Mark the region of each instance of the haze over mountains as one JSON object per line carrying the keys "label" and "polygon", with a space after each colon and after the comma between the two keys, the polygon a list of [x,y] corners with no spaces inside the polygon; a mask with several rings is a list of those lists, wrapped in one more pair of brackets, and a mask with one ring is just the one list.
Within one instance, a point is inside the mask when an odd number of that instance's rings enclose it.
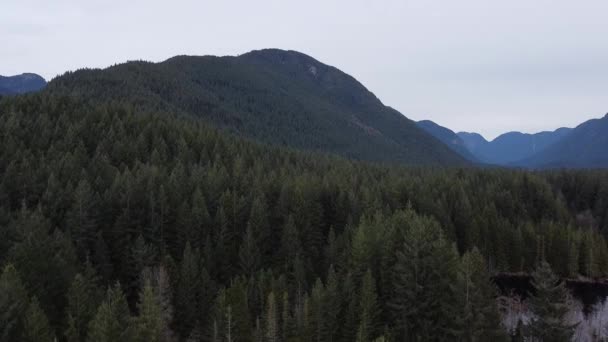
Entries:
{"label": "haze over mountains", "polygon": [[0,95],[10,95],[21,94],[40,90],[46,85],[46,81],[40,76],[36,74],[30,73],[24,73],[20,75],[10,76],[0,76]]}
{"label": "haze over mountains", "polygon": [[[177,56],[160,63],[134,61],[103,69],[86,69],[67,73],[50,82],[46,92],[102,102],[110,100],[128,103],[137,110],[165,111],[198,118],[229,131],[261,142],[315,151],[334,153],[354,159],[415,165],[457,165],[486,164],[513,167],[546,168],[562,167],[585,168],[608,167],[608,130],[606,118],[588,121],[575,128],[564,128],[532,134],[513,132],[504,133],[490,142],[478,133],[456,132],[428,120],[413,122],[397,111],[381,103],[379,99],[354,78],[334,67],[326,65],[303,53],[274,49],[251,51],[238,57],[192,56]],[[39,75],[28,73],[11,77],[0,77],[0,95],[15,95],[40,90],[47,84]]]}
{"label": "haze over mountains", "polygon": [[475,133],[459,132],[458,135],[464,142],[469,151],[475,155],[478,159],[488,163],[502,165],[506,165],[529,158],[548,147],[567,135],[572,130],[569,128],[561,128],[552,132],[547,131],[534,134],[530,134],[518,132],[509,132],[501,135],[491,141],[487,141],[480,135]]}
{"label": "haze over mountains", "polygon": [[574,128],[560,128],[554,131],[546,131],[532,134],[517,132],[509,132],[501,135],[491,141],[487,141],[484,137],[477,133],[463,132],[456,133],[431,121],[421,121],[417,124],[423,128],[443,142],[453,150],[471,161],[486,164],[512,167],[537,168],[608,168],[608,115],[600,119],[589,120]]}

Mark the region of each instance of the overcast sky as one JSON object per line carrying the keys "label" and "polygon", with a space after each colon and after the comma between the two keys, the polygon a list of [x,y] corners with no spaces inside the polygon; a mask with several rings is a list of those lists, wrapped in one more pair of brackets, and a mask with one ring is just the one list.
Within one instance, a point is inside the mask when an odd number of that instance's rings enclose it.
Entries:
{"label": "overcast sky", "polygon": [[511,130],[533,132],[575,125],[590,118],[603,116],[608,110],[608,0],[519,0],[499,1],[485,0],[343,1],[321,0],[294,1],[228,0],[207,1],[103,0],[0,0],[0,76],[34,71],[49,79],[66,71],[84,67],[103,67],[133,59],[161,61],[177,54],[206,55],[236,55],[255,49],[271,47],[301,51],[354,76],[383,101],[414,120],[429,119],[457,131],[476,131],[489,138]]}

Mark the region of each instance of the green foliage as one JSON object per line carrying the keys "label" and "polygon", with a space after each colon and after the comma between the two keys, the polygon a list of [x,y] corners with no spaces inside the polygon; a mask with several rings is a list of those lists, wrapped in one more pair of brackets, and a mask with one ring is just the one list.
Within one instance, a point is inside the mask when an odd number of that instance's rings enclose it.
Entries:
{"label": "green foliage", "polygon": [[553,272],[550,266],[546,261],[541,261],[533,274],[533,279],[532,283],[534,287],[535,293],[530,302],[531,309],[535,316],[528,328],[528,335],[544,341],[568,341],[572,338],[576,324],[572,324],[566,321],[566,315],[572,305],[570,295],[563,282]]}
{"label": "green foliage", "polygon": [[134,318],[133,327],[133,335],[135,341],[148,342],[158,342],[163,341],[164,323],[162,315],[162,308],[159,302],[159,297],[155,292],[149,281],[146,282],[140,294],[140,298],[138,304],[138,316]]}
{"label": "green foliage", "polygon": [[458,270],[458,276],[457,289],[455,294],[458,301],[459,309],[457,313],[460,327],[460,333],[463,341],[507,341],[507,337],[505,332],[501,325],[496,298],[498,294],[497,290],[490,280],[490,275],[487,270],[487,266],[482,256],[476,248],[471,251],[466,253],[462,256]]}
{"label": "green foliage", "polygon": [[46,315],[42,310],[36,297],[33,297],[25,314],[24,323],[24,333],[23,342],[51,342],[55,341],[55,336]]}
{"label": "green foliage", "polygon": [[131,319],[128,304],[119,283],[108,289],[105,298],[99,307],[94,317],[90,323],[87,338],[87,342],[102,342],[125,341],[132,341],[132,333],[130,325]]}
{"label": "green foliage", "polygon": [[179,277],[175,297],[176,306],[180,308],[176,315],[176,330],[183,336],[188,336],[196,324],[198,314],[197,307],[197,293],[200,283],[199,271],[200,272],[199,258],[196,252],[192,250],[190,243],[186,243],[180,267]]}
{"label": "green foliage", "polygon": [[[136,328],[144,300],[142,286],[149,282],[161,315],[161,340],[216,340],[249,341],[252,336],[272,335],[288,341],[332,340],[337,342],[364,339],[383,338],[394,341],[428,334],[429,339],[500,339],[490,277],[497,272],[532,272],[536,261],[544,257],[561,277],[605,277],[608,273],[608,254],[605,237],[608,190],[605,171],[569,171],[533,172],[499,169],[456,169],[408,168],[359,162],[328,155],[263,145],[207,127],[204,123],[165,112],[163,108],[117,100],[110,103],[59,97],[52,92],[0,100],[0,237],[0,264],[5,265],[0,286],[0,326],[4,341],[22,339],[24,319],[30,298],[35,296],[59,340],[110,339]],[[123,299],[104,299],[99,289],[120,281]],[[271,292],[275,307],[269,309]]]}
{"label": "green foliage", "polygon": [[[96,104],[111,101],[128,102],[138,111],[164,111],[194,117],[231,132],[267,143],[316,151],[330,152],[357,159],[432,165],[467,165],[466,161],[394,109],[385,106],[359,82],[339,70],[321,63],[308,56],[293,51],[261,50],[235,57],[204,57],[178,56],[159,64],[140,62],[130,62],[103,70],[82,70],[66,74],[52,81],[46,89],[47,93],[83,98]],[[137,139],[133,150],[140,146],[145,149],[146,139]],[[315,68],[314,78],[309,68]]]}
{"label": "green foliage", "polygon": [[9,264],[5,266],[0,277],[0,341],[5,342],[16,341],[21,338],[24,326],[24,319],[28,305],[28,298],[27,293],[14,266]]}
{"label": "green foliage", "polygon": [[361,287],[360,303],[359,307],[360,313],[359,326],[357,332],[357,341],[365,342],[374,340],[377,334],[377,330],[379,314],[379,309],[377,301],[377,297],[375,281],[370,270],[368,269],[363,278],[363,283]]}
{"label": "green foliage", "polygon": [[87,263],[84,273],[76,275],[68,291],[68,305],[67,309],[68,323],[68,329],[66,332],[66,336],[69,341],[82,341],[85,339],[89,323],[94,316],[103,297],[103,294],[97,283],[97,278],[91,264]]}
{"label": "green foliage", "polygon": [[458,256],[452,245],[443,237],[441,229],[435,221],[427,217],[413,215],[403,233],[403,244],[397,252],[397,261],[393,270],[393,294],[390,305],[393,310],[394,318],[402,338],[417,340],[424,339],[432,341],[450,339],[457,326],[455,314],[456,304],[456,298],[453,287],[457,278],[456,272],[457,268]]}

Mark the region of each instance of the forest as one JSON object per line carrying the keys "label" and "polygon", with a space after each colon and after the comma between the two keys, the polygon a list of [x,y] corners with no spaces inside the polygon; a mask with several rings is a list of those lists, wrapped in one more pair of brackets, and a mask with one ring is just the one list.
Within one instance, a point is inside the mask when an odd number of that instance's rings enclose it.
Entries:
{"label": "forest", "polygon": [[[545,341],[569,341],[578,323],[565,319],[572,301],[562,279],[600,280],[608,275],[608,172],[599,170],[528,171],[498,168],[451,167],[408,167],[355,161],[320,152],[308,152],[260,143],[216,129],[199,120],[159,111],[143,110],[123,101],[100,103],[43,92],[0,100],[0,341],[362,341],[521,341],[532,338]],[[505,312],[493,278],[496,274],[531,274],[535,291],[526,302],[534,314],[508,328],[504,323]]]}

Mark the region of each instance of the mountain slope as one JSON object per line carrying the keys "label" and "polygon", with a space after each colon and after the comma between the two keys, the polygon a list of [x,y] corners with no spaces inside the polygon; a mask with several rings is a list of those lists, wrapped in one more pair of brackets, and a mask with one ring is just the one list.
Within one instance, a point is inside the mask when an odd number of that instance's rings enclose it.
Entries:
{"label": "mountain slope", "polygon": [[304,149],[335,153],[352,158],[375,161],[433,165],[467,165],[467,161],[398,112],[384,105],[358,81],[337,69],[298,52],[272,49],[255,51],[237,57],[189,56],[178,56],[161,63],[130,62],[101,70],[82,70],[66,74],[50,82],[47,92],[90,99],[129,103],[137,110],[156,110],[197,117],[229,131],[264,142]]}
{"label": "mountain slope", "polygon": [[417,125],[442,142],[459,154],[469,160],[475,162],[477,160],[469,150],[465,144],[464,140],[451,130],[445,127],[439,125],[432,121],[428,120],[417,121]]}
{"label": "mountain slope", "polygon": [[30,73],[24,73],[24,74],[7,77],[5,76],[0,76],[0,95],[8,95],[21,94],[29,92],[37,91],[41,89],[46,85],[46,81],[40,76],[36,74]]}
{"label": "mountain slope", "polygon": [[515,165],[538,168],[566,167],[571,168],[575,167],[580,168],[604,168],[608,167],[608,113],[602,119],[593,119],[585,122],[575,128],[566,136],[561,140],[535,155],[531,157],[516,163]]}
{"label": "mountain slope", "polygon": [[531,134],[516,132],[509,132],[501,135],[489,142],[478,134],[461,132],[457,134],[465,141],[465,144],[471,153],[479,159],[486,162],[501,165],[507,165],[530,157],[554,144],[564,138],[570,133],[571,129],[567,128],[561,128],[551,132],[548,131]]}

